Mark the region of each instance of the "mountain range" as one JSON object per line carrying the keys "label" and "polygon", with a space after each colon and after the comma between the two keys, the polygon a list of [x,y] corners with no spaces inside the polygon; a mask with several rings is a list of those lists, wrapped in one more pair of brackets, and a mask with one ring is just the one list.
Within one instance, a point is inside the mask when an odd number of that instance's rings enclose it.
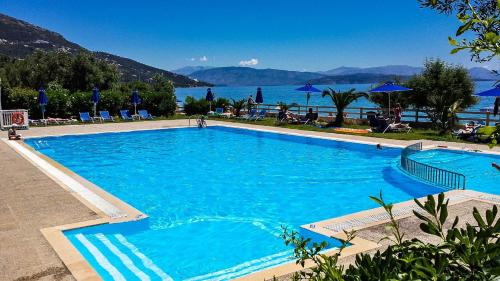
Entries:
{"label": "mountain range", "polygon": [[[404,65],[389,65],[384,66],[364,68],[354,67],[341,67],[325,71],[317,72],[306,72],[272,69],[258,69],[247,67],[226,67],[192,66],[184,67],[173,71],[202,81],[206,81],[215,85],[224,86],[281,85],[310,83],[315,84],[334,84],[376,83],[395,79],[406,80],[412,76],[420,73],[424,68]],[[491,80],[499,80],[500,78],[486,68],[475,67],[468,70],[473,79],[478,81]]]}
{"label": "mountain range", "polygon": [[[38,50],[45,51],[56,51],[61,52],[74,53],[82,50],[89,51],[83,47],[67,40],[61,35],[57,33],[15,18],[0,13],[0,55],[4,55],[13,58],[21,59],[30,54]],[[208,86],[211,84],[191,79],[183,75],[178,74],[144,64],[131,59],[104,52],[93,52],[96,57],[116,65],[121,74],[121,81],[125,81],[141,80],[146,81],[151,78],[157,73],[163,74],[166,78],[172,81],[176,87],[185,87]]]}

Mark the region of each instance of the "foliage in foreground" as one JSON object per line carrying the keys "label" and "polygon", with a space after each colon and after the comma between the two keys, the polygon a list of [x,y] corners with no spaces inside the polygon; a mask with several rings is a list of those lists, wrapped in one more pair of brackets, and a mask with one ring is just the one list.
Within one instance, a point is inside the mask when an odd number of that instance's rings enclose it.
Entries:
{"label": "foliage in foreground", "polygon": [[307,246],[311,240],[302,238],[294,231],[290,232],[285,229],[283,237],[287,245],[292,244],[295,248],[294,252],[298,264],[304,265],[306,260],[311,260],[314,264],[313,268],[294,274],[294,280],[420,280],[498,280],[500,275],[500,221],[497,217],[498,209],[495,205],[482,216],[476,208],[472,209],[475,221],[473,225],[468,223],[462,228],[457,227],[460,218],[456,217],[449,228],[445,229],[444,225],[448,225],[448,206],[449,200],[445,200],[445,196],[442,192],[436,200],[433,196],[428,196],[425,203],[415,200],[421,210],[413,212],[422,222],[419,227],[423,232],[439,238],[441,242],[436,245],[424,242],[418,239],[405,240],[399,225],[392,214],[392,205],[384,203],[382,196],[372,199],[382,206],[391,218],[389,225],[393,236],[385,238],[392,240],[392,245],[383,251],[378,251],[372,256],[363,253],[356,256],[355,263],[346,267],[338,264],[341,253],[355,236],[354,232],[346,232],[347,240],[343,241],[339,253],[329,256],[320,252],[325,249],[326,243],[314,243],[312,247]]}
{"label": "foliage in foreground", "polygon": [[456,53],[463,50],[468,50],[475,61],[480,62],[490,61],[494,58],[500,58],[500,1],[495,0],[418,0],[423,7],[429,7],[443,14],[455,14],[457,18],[461,23],[455,34],[456,37],[464,38],[458,42],[456,38],[449,37],[450,44],[454,46],[452,53]]}

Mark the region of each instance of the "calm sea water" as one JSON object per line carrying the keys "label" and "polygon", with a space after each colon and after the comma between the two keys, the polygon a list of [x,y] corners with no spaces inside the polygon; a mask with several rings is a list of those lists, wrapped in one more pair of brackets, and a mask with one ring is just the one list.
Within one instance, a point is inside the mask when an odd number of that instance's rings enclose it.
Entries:
{"label": "calm sea water", "polygon": [[[301,86],[293,85],[286,85],[284,86],[262,86],[264,98],[264,103],[275,104],[279,102],[306,104],[306,98],[305,93],[294,90]],[[238,87],[213,87],[212,89],[217,97],[240,99],[246,99],[251,93],[255,99],[255,95],[257,86],[242,86]],[[206,93],[206,88],[176,88],[176,94],[178,99],[184,101],[187,96],[192,96],[197,98],[204,97]],[[335,85],[314,85],[319,89],[324,89],[330,87],[342,91],[354,88],[360,91],[367,91],[374,85],[370,84],[337,84]],[[311,96],[309,104],[314,105],[332,105],[330,98],[322,98],[320,93],[316,93]],[[482,81],[476,82],[475,91],[476,93],[487,90],[493,87],[493,81]],[[471,108],[476,109],[493,106],[494,98],[490,97],[482,97],[479,103]],[[351,107],[371,107],[375,105],[366,99],[361,99],[351,105]]]}

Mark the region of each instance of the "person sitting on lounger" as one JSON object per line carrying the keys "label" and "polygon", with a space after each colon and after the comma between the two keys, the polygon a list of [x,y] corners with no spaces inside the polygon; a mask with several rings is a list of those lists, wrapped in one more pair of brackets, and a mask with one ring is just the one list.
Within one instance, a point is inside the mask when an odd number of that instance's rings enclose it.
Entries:
{"label": "person sitting on lounger", "polygon": [[402,113],[402,109],[400,103],[396,103],[396,105],[394,109],[393,110],[395,117],[395,123],[401,123]]}
{"label": "person sitting on lounger", "polygon": [[18,135],[14,127],[11,127],[8,131],[8,139],[11,140],[19,140],[23,137],[19,134]]}
{"label": "person sitting on lounger", "polygon": [[499,165],[494,162],[492,163],[492,167],[496,168],[499,172],[500,170],[500,165]]}

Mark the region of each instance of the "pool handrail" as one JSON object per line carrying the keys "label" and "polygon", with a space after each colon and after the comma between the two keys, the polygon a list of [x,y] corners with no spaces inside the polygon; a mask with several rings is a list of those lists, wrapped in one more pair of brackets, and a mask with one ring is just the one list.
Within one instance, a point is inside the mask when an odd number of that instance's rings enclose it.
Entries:
{"label": "pool handrail", "polygon": [[400,166],[408,174],[435,185],[449,189],[465,189],[466,185],[466,178],[463,174],[443,169],[419,162],[409,158],[412,155],[422,150],[422,143],[420,142],[408,146],[403,149],[401,153],[401,159]]}

